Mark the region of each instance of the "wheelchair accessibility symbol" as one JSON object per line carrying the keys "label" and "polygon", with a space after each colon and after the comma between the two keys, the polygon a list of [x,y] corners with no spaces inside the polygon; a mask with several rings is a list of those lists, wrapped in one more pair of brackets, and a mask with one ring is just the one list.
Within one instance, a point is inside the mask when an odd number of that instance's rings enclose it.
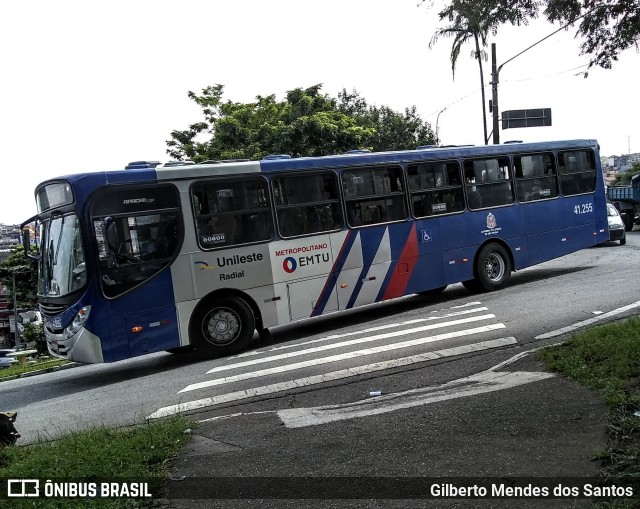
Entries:
{"label": "wheelchair accessibility symbol", "polygon": [[430,242],[432,239],[431,234],[431,230],[423,230],[421,231],[422,237],[422,242]]}

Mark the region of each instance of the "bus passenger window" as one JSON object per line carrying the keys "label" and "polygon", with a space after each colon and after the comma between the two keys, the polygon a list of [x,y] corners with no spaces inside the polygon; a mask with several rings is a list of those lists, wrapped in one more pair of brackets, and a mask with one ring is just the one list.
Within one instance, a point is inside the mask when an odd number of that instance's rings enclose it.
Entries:
{"label": "bus passenger window", "polygon": [[464,161],[464,168],[467,191],[467,198],[469,209],[473,209],[503,206],[512,204],[514,200],[513,190],[510,178],[511,174],[509,158],[505,157],[492,158],[470,159]]}
{"label": "bus passenger window", "polygon": [[[277,214],[279,232],[281,236],[285,238],[339,230],[343,225],[342,211],[340,201],[337,176],[332,172],[324,172],[301,175],[279,176],[273,179],[273,183]],[[356,175],[355,178],[349,177],[348,181],[354,186],[351,192],[355,192],[360,182]]]}
{"label": "bus passenger window", "polygon": [[563,195],[567,196],[594,192],[596,185],[596,166],[595,157],[593,151],[587,150],[558,152],[558,160],[561,188]]}
{"label": "bus passenger window", "polygon": [[[371,225],[407,219],[407,214],[402,173],[402,167],[393,166],[362,168],[346,171],[342,174],[342,181],[345,192],[345,204],[347,211],[348,225],[354,227]],[[358,182],[357,186],[352,184]]]}
{"label": "bus passenger window", "polygon": [[203,249],[214,249],[271,240],[273,233],[273,227],[267,182],[263,177],[249,177],[242,179],[233,179],[223,178],[200,181],[194,184],[191,191],[198,244]]}
{"label": "bus passenger window", "polygon": [[424,217],[463,211],[464,207],[464,200],[462,188],[460,181],[460,167],[458,161],[414,164],[410,164],[407,169],[409,177],[409,188],[414,217]]}
{"label": "bus passenger window", "polygon": [[554,161],[554,155],[551,153],[541,153],[521,156],[514,156],[514,161],[516,180],[517,195],[518,201],[523,203],[558,197],[558,186]]}

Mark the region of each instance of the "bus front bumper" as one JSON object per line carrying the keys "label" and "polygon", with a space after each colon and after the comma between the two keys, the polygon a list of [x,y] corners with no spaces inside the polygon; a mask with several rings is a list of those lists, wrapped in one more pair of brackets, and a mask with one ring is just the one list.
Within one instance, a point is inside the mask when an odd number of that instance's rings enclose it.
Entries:
{"label": "bus front bumper", "polygon": [[54,356],[72,361],[83,363],[100,363],[104,362],[102,352],[100,338],[83,327],[74,335],[67,339],[63,333],[57,334],[49,330],[45,326],[45,334],[49,352]]}

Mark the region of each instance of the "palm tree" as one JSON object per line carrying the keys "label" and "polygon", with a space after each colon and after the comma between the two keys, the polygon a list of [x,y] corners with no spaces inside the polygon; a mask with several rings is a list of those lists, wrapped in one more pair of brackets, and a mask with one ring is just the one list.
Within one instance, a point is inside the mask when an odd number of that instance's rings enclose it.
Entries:
{"label": "palm tree", "polygon": [[456,65],[463,45],[470,41],[475,42],[475,49],[471,53],[472,58],[478,61],[480,77],[483,122],[484,142],[488,143],[486,116],[484,76],[482,60],[487,60],[487,54],[484,49],[487,45],[487,38],[490,31],[495,34],[498,23],[485,15],[485,11],[482,7],[483,2],[474,0],[455,0],[439,14],[440,20],[447,18],[452,23],[448,26],[437,30],[429,43],[430,48],[437,42],[440,37],[453,37],[450,59],[452,67],[452,72],[454,79]]}
{"label": "palm tree", "polygon": [[528,17],[534,18],[537,14],[538,0],[497,1],[493,0],[452,0],[450,4],[438,14],[441,21],[446,18],[451,22],[449,26],[438,29],[433,36],[429,44],[430,49],[440,37],[453,37],[450,59],[454,78],[456,65],[462,46],[468,42],[473,41],[476,47],[471,53],[472,58],[478,61],[480,77],[484,138],[485,144],[488,143],[484,78],[482,61],[487,59],[487,39],[490,34],[495,36],[498,28],[502,23],[509,22],[515,25],[527,24]]}

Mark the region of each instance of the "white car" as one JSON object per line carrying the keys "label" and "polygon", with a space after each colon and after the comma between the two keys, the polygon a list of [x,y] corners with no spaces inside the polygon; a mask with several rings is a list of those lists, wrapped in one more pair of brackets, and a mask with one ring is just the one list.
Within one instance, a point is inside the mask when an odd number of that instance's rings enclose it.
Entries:
{"label": "white car", "polygon": [[626,245],[626,238],[625,225],[618,211],[613,204],[607,203],[607,210],[609,234],[609,240],[614,241],[619,240],[621,245]]}
{"label": "white car", "polygon": [[7,368],[16,363],[17,363],[17,361],[11,357],[7,357],[6,354],[15,351],[14,349],[0,349],[0,369],[2,369]]}

